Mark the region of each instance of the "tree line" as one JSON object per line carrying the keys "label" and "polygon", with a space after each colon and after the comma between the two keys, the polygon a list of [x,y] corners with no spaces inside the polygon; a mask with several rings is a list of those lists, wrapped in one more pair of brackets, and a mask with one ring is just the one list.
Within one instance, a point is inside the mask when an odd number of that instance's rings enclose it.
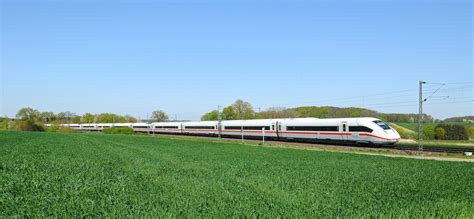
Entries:
{"label": "tree line", "polygon": [[[418,115],[414,114],[388,113],[382,113],[372,110],[354,107],[344,108],[328,106],[308,106],[292,108],[278,107],[272,107],[260,112],[256,112],[250,103],[239,99],[232,104],[224,108],[220,114],[215,110],[208,112],[201,117],[201,121],[218,120],[221,116],[220,120],[232,120],[241,119],[245,120],[250,119],[261,119],[284,118],[302,118],[306,117],[327,118],[358,117],[375,117],[388,122],[416,122]],[[435,122],[436,120],[431,116],[424,113],[424,122]]]}
{"label": "tree line", "polygon": [[[17,112],[15,120],[11,121],[7,118],[0,118],[0,130],[12,129],[16,130],[33,131],[43,131],[44,129],[43,124],[52,124],[56,125],[59,124],[82,123],[133,123],[140,122],[140,120],[130,115],[120,115],[112,113],[102,113],[98,114],[88,113],[81,115],[68,111],[56,113],[48,111],[40,112],[39,110],[28,107],[24,107]],[[156,110],[151,113],[150,122],[161,122],[168,121],[169,119],[168,115],[161,110]]]}

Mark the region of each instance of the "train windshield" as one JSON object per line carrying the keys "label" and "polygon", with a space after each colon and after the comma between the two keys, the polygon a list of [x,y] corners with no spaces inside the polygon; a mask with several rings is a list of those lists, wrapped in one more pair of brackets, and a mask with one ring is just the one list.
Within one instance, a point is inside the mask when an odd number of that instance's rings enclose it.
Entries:
{"label": "train windshield", "polygon": [[373,122],[385,130],[387,130],[391,129],[390,126],[389,126],[385,123],[382,121],[378,120]]}

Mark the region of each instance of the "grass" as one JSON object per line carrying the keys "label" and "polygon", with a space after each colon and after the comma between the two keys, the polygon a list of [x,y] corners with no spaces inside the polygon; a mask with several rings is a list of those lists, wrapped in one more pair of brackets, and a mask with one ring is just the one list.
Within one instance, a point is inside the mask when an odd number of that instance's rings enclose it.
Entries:
{"label": "grass", "polygon": [[[418,131],[417,123],[416,122],[410,123],[396,122],[398,123],[394,123],[397,125],[413,131],[416,132]],[[473,123],[463,122],[445,122],[444,124],[458,125],[467,126],[474,126],[474,124]],[[428,125],[429,124],[437,126],[436,125],[439,123],[424,123],[424,125]]]}
{"label": "grass", "polygon": [[396,122],[398,123],[394,123],[397,125],[410,130],[416,132],[418,131],[417,124],[418,123],[408,123]]}
{"label": "grass", "polygon": [[411,129],[409,129],[403,126],[398,125],[394,123],[390,123],[388,124],[394,128],[399,128],[405,131],[406,133],[413,134],[418,133],[416,132]]}
{"label": "grass", "polygon": [[[426,140],[424,141],[423,142],[423,147],[428,148],[430,147],[435,148],[443,148],[462,149],[466,149],[466,151],[473,151],[474,153],[474,145],[472,144],[464,144],[461,142],[454,142],[456,143],[451,142],[447,142],[439,140]],[[402,146],[409,146],[418,147],[418,142],[401,142],[403,143],[398,143],[395,145]]]}
{"label": "grass", "polygon": [[13,132],[0,132],[0,216],[35,217],[52,216],[56,217],[87,216],[111,217],[126,216],[143,217],[147,216],[176,217],[373,217],[474,217],[474,193],[472,189],[474,178],[474,165],[470,163],[420,160],[278,148],[256,147],[230,142],[216,142],[141,136],[53,133]]}

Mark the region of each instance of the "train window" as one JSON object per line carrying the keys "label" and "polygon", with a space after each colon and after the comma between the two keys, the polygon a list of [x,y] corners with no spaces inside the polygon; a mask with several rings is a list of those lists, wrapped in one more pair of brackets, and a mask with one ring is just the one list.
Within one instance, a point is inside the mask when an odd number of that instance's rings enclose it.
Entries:
{"label": "train window", "polygon": [[278,129],[281,131],[281,125],[279,125]]}
{"label": "train window", "polygon": [[347,131],[346,126],[346,124],[343,124],[343,132]]}
{"label": "train window", "polygon": [[349,131],[352,132],[366,132],[371,133],[373,130],[367,127],[363,126],[349,126]]}
{"label": "train window", "polygon": [[264,128],[266,130],[270,130],[270,126],[243,126],[243,129],[246,130],[262,130]]}
{"label": "train window", "polygon": [[240,126],[225,126],[224,129],[231,130],[241,130],[242,127]]}
{"label": "train window", "polygon": [[387,130],[391,129],[390,126],[389,126],[385,123],[383,121],[377,120],[372,122],[376,123],[374,124],[378,124],[377,125],[385,130]]}
{"label": "train window", "polygon": [[176,129],[179,127],[175,126],[155,126],[155,128],[165,128],[172,129]]}
{"label": "train window", "polygon": [[185,129],[214,129],[214,126],[185,126]]}
{"label": "train window", "polygon": [[272,130],[275,130],[275,125],[272,125]]}
{"label": "train window", "polygon": [[133,126],[133,128],[148,128],[148,126]]}
{"label": "train window", "polygon": [[287,126],[287,130],[292,131],[339,131],[339,127],[337,126]]}

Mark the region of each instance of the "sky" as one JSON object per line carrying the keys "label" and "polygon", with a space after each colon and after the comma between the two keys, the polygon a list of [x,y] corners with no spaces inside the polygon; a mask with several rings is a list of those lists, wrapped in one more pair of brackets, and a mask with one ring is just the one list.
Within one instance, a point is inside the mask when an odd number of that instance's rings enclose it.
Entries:
{"label": "sky", "polygon": [[468,0],[413,0],[373,0],[269,1],[232,0],[226,1],[209,0],[179,1],[120,1],[98,0],[46,1],[1,0],[0,87],[0,115],[14,117],[19,108],[28,106],[43,111],[71,111],[78,114],[107,112],[132,115],[143,119],[154,110],[159,109],[178,119],[198,120],[202,114],[241,99],[251,102],[257,112],[272,107],[320,106],[363,107],[383,112],[400,113],[418,113],[418,80],[428,81],[423,90],[427,98],[423,111],[438,118],[473,115],[473,2]]}

